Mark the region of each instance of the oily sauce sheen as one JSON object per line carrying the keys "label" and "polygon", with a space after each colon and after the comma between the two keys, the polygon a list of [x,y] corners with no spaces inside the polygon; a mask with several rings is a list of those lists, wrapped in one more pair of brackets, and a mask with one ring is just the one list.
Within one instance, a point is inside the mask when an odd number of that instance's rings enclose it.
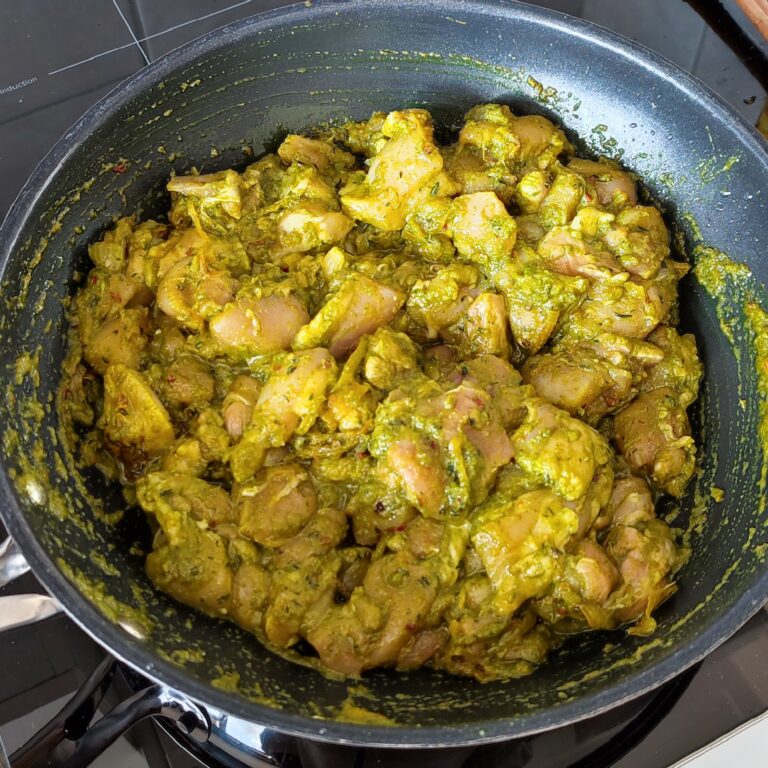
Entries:
{"label": "oily sauce sheen", "polygon": [[379,665],[411,670],[424,664],[484,681],[529,674],[570,633],[627,626],[636,635],[654,631],[653,610],[675,590],[673,575],[681,560],[674,533],[653,511],[659,494],[681,495],[694,470],[696,449],[685,410],[696,398],[701,372],[694,339],[675,330],[677,284],[688,268],[670,257],[669,235],[658,209],[638,203],[633,177],[611,162],[579,159],[559,128],[540,116],[516,116],[505,106],[484,103],[469,110],[455,145],[436,145],[429,112],[410,108],[333,128],[313,138],[289,134],[279,148],[242,171],[171,177],[168,223],[123,218],[89,251],[94,266],[73,301],[71,345],[60,396],[65,412],[79,427],[79,456],[122,485],[127,504],[144,510],[155,535],[146,570],[156,587],[199,611],[237,623],[278,653],[303,653],[324,669],[353,676]]}

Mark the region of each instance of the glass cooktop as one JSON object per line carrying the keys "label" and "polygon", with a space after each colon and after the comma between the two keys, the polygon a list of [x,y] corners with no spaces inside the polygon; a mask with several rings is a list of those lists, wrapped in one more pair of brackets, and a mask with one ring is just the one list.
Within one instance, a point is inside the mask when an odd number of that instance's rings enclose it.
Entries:
{"label": "glass cooktop", "polygon": [[[0,219],[38,161],[80,115],[125,78],[178,45],[239,18],[286,4],[275,0],[81,0],[72,3],[61,0],[0,0]],[[438,765],[545,768],[615,766],[619,768],[664,768],[689,759],[691,768],[713,768],[732,762],[742,768],[764,765],[760,744],[768,744],[768,724],[753,725],[768,709],[768,612],[762,611],[726,644],[712,654],[691,677],[648,703],[645,723],[628,732],[619,712],[546,734],[479,752],[443,752]],[[613,0],[542,0],[537,4],[589,19],[644,44],[700,78],[750,121],[755,124],[766,101],[765,73],[756,66],[755,47],[768,52],[733,0],[722,3],[675,0],[617,1]],[[102,658],[103,652],[65,617],[60,614],[31,627],[22,627],[0,635],[0,737],[9,754],[44,725]],[[93,765],[103,768],[191,768],[200,764],[148,721],[109,748]],[[400,753],[395,757],[372,751],[327,749],[304,743],[281,752],[280,764],[315,766],[431,765],[426,755]],[[728,745],[706,749],[721,737],[746,724],[754,726],[732,740],[742,752],[723,754]],[[0,592],[4,594],[41,591],[33,577],[27,575]],[[589,757],[593,744],[608,744],[599,760]],[[3,751],[0,745],[0,768],[4,768]]]}

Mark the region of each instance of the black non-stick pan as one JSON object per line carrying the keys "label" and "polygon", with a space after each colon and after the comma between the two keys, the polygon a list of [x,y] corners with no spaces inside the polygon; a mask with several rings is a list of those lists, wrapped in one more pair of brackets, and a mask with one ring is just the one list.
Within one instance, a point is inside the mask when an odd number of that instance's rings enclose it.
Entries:
{"label": "black non-stick pan", "polygon": [[[759,386],[753,327],[744,317],[744,302],[765,306],[768,277],[768,152],[759,136],[701,84],[648,51],[588,23],[518,3],[411,0],[396,3],[343,1],[299,4],[224,28],[169,54],[124,83],[73,126],[36,170],[15,203],[0,232],[0,422],[2,426],[1,512],[8,529],[41,581],[85,630],[133,668],[201,702],[271,728],[312,738],[361,744],[421,747],[499,740],[554,727],[598,713],[662,683],[691,665],[735,631],[768,597],[765,425],[766,391]],[[659,629],[650,639],[598,633],[569,641],[539,672],[520,680],[482,684],[426,670],[405,674],[376,670],[361,681],[335,682],[266,651],[247,633],[195,613],[153,590],[144,573],[140,550],[148,535],[141,515],[125,508],[120,496],[95,476],[78,473],[59,436],[55,397],[65,351],[65,303],[87,266],[87,246],[119,215],[139,209],[144,216],[161,215],[168,202],[164,189],[169,173],[239,167],[278,144],[283,134],[403,106],[426,106],[434,113],[445,141],[467,107],[482,101],[502,101],[522,113],[542,113],[561,124],[583,152],[615,156],[646,181],[646,193],[663,207],[682,257],[701,259],[697,244],[708,243],[749,268],[722,270],[722,288],[712,296],[692,273],[682,284],[682,327],[696,333],[706,372],[700,407],[692,416],[702,442],[700,477],[675,514],[675,526],[690,530],[691,558],[679,574],[679,591],[659,612]],[[343,722],[336,718],[344,701],[390,718],[395,726]],[[725,499],[716,503],[710,487],[724,488]]]}

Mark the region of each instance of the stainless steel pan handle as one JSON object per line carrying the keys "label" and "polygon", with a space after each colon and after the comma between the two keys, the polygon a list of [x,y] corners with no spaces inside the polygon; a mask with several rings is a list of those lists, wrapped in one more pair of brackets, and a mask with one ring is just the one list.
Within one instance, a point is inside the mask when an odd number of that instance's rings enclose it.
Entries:
{"label": "stainless steel pan handle", "polygon": [[[40,621],[62,611],[61,607],[55,599],[47,595],[33,594],[16,594],[0,597],[0,633],[7,630]],[[30,570],[25,558],[13,540],[9,537],[0,544],[0,589]]]}
{"label": "stainless steel pan handle", "polygon": [[[112,656],[107,656],[59,713],[22,747],[10,756],[10,768],[39,768],[42,764],[55,768],[84,768],[134,724],[147,717],[157,717],[173,723],[184,735],[201,743],[207,741],[210,731],[210,718],[205,710],[182,694],[158,683],[150,683],[93,724],[93,718],[113,678],[117,662]],[[0,596],[0,632],[39,621],[61,611],[59,603],[50,596],[34,594]],[[31,569],[12,539],[8,538],[0,544],[0,589]],[[4,765],[4,752],[0,744],[0,766]]]}
{"label": "stainless steel pan handle", "polygon": [[30,569],[29,565],[14,540],[8,537],[0,545],[0,589],[23,574],[27,573]]}
{"label": "stainless steel pan handle", "polygon": [[157,717],[171,722],[186,736],[200,743],[207,741],[210,731],[210,719],[204,710],[185,696],[160,684],[150,683],[92,724],[93,719],[113,679],[117,663],[108,655],[97,667],[64,708],[28,742],[10,756],[10,768],[38,768],[43,765],[53,768],[85,768],[131,726],[147,717]]}
{"label": "stainless steel pan handle", "polygon": [[30,594],[18,594],[0,597],[0,633],[15,628],[40,621],[61,612],[62,608],[56,600],[48,595]]}

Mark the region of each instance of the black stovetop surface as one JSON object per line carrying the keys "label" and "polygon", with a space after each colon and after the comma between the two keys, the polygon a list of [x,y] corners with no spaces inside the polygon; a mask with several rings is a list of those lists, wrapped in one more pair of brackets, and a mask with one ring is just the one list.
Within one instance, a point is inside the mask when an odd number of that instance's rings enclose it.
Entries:
{"label": "black stovetop surface", "polygon": [[[178,45],[229,22],[286,3],[275,0],[82,0],[70,3],[63,0],[0,0],[0,219],[37,162],[83,112],[126,77]],[[677,762],[768,709],[768,613],[764,609],[734,637],[713,653],[694,673],[638,704],[570,727],[506,745],[434,755],[353,751],[341,752],[310,744],[278,744],[285,765],[330,766],[419,765],[551,768],[594,768],[612,764],[619,768],[663,768]],[[720,39],[717,3],[676,0],[540,0],[537,4],[586,18],[645,44],[700,78],[754,124],[766,99],[765,91],[743,62],[745,39],[737,47],[739,56]],[[0,738],[10,753],[40,728],[100,660],[104,652],[61,614],[35,625],[0,634]],[[199,764],[148,722],[109,749],[94,765],[104,768],[190,768]],[[41,591],[33,577],[25,576],[0,594]],[[753,41],[758,39],[732,0],[723,3]],[[594,747],[608,742],[595,757],[586,756]],[[692,7],[708,16],[711,27]],[[635,717],[637,710],[645,712],[642,722]]]}

